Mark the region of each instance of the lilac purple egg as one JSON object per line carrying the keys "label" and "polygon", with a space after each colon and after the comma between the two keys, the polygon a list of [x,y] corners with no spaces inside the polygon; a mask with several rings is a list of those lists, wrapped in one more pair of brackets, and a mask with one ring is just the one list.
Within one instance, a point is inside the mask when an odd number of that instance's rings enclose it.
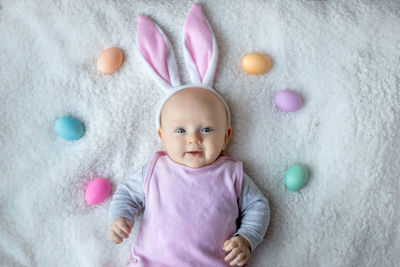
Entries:
{"label": "lilac purple egg", "polygon": [[302,107],[303,103],[302,97],[297,93],[291,90],[287,89],[277,93],[275,97],[275,103],[279,109],[288,112],[292,112],[296,111]]}

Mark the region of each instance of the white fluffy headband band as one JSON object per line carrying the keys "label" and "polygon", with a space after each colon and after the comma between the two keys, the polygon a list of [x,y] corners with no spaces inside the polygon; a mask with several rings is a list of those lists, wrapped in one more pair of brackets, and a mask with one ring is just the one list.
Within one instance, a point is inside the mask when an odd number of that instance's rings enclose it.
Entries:
{"label": "white fluffy headband band", "polygon": [[214,34],[199,5],[194,3],[189,13],[184,26],[183,37],[184,56],[187,69],[190,75],[191,80],[191,84],[182,85],[180,81],[176,59],[171,45],[168,39],[162,30],[153,22],[147,17],[142,15],[138,16],[137,29],[137,41],[140,54],[146,63],[149,71],[161,87],[167,94],[160,104],[156,119],[157,128],[160,128],[160,117],[162,108],[167,99],[179,90],[192,87],[198,87],[206,89],[214,93],[224,103],[228,119],[228,125],[230,125],[230,112],[228,106],[225,101],[212,87],[215,74],[218,55],[218,50]]}

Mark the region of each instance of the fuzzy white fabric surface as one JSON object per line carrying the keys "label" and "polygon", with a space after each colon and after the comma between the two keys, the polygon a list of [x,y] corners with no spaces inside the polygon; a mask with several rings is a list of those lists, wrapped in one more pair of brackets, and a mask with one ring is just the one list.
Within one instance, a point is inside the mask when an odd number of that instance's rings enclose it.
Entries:
{"label": "fuzzy white fabric surface", "polygon": [[[400,66],[400,1],[292,1],[286,0],[264,1],[210,1],[199,2],[215,33],[219,48],[219,59],[214,87],[227,101],[232,111],[233,135],[227,154],[244,162],[245,169],[271,202],[271,223],[265,239],[252,255],[248,266],[400,266],[399,206],[400,142],[399,82]],[[112,190],[130,174],[148,161],[153,153],[161,148],[154,124],[156,106],[163,94],[146,71],[137,53],[136,40],[136,16],[142,14],[147,15],[162,27],[174,46],[179,66],[184,65],[181,39],[183,24],[193,1],[57,1],[0,1],[0,180],[0,266],[123,266],[141,220],[139,215],[132,236],[121,245],[114,245],[108,242],[106,216],[110,197],[100,205],[90,206],[84,200],[84,189],[94,177],[107,177],[112,184]],[[96,70],[96,60],[102,49],[118,46],[125,52],[125,62],[115,74],[105,75]],[[67,141],[55,135],[54,126],[57,118],[69,115],[78,118],[85,125],[85,135],[77,141]],[[241,67],[241,59],[245,54],[254,51],[265,53],[274,61],[271,71],[262,75],[249,75]],[[296,162],[304,164],[310,169],[310,180],[302,190],[295,192],[285,189],[283,176],[288,167]],[[280,112],[274,104],[274,94],[287,88],[297,91],[305,99],[303,109],[293,113]],[[180,71],[182,82],[188,82],[188,73]]]}

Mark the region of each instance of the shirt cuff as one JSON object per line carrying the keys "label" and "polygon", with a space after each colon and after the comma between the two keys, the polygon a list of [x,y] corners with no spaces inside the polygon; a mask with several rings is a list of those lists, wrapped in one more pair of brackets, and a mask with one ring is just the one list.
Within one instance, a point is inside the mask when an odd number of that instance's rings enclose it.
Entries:
{"label": "shirt cuff", "polygon": [[242,229],[240,229],[233,235],[235,236],[240,235],[244,237],[250,244],[251,248],[250,249],[251,254],[255,249],[261,242],[263,239],[263,237],[260,237],[258,234],[254,233],[249,232],[251,231],[246,231]]}
{"label": "shirt cuff", "polygon": [[108,226],[109,224],[109,228],[113,222],[118,218],[122,217],[128,219],[130,221],[132,226],[134,225],[134,219],[129,213],[125,213],[121,212],[123,213],[113,214],[109,217]]}

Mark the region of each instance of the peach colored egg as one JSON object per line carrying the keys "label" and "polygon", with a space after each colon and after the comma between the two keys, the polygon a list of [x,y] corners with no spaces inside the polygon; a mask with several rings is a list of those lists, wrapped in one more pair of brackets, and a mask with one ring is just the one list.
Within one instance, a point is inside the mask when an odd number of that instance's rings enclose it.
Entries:
{"label": "peach colored egg", "polygon": [[253,52],[255,53],[250,53],[245,56],[242,60],[242,66],[245,71],[251,74],[261,74],[266,72],[270,70],[272,63],[270,59],[265,55],[261,53]]}
{"label": "peach colored egg", "polygon": [[98,70],[106,74],[109,74],[115,72],[122,64],[124,57],[123,53],[121,49],[117,47],[114,47],[103,50],[99,56],[97,62],[97,66]]}

